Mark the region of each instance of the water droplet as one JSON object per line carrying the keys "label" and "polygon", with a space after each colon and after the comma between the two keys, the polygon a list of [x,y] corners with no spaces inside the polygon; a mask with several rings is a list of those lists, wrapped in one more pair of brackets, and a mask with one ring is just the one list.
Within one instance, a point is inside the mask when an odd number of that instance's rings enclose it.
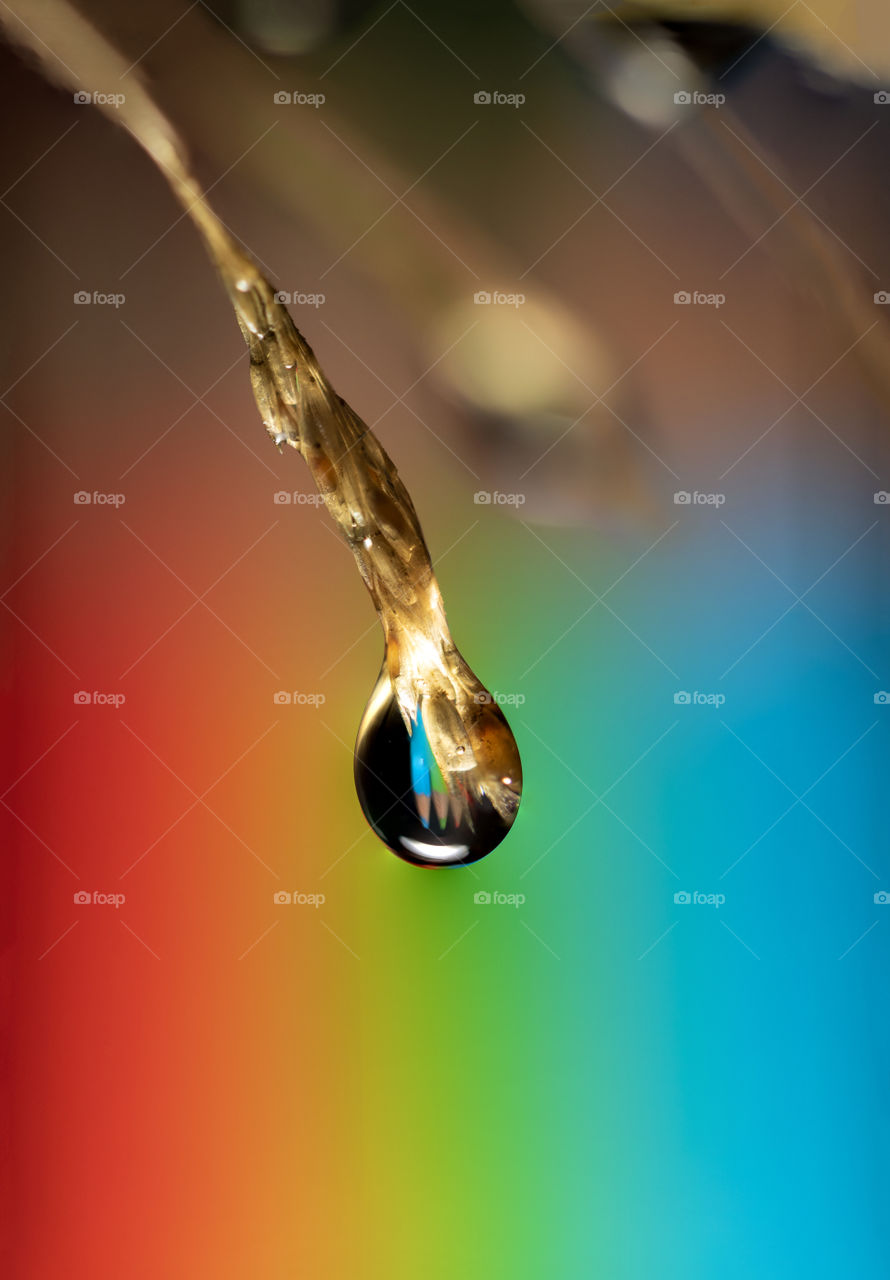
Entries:
{"label": "water droplet", "polygon": [[[433,753],[421,698],[409,732],[384,665],[363,717],[358,733],[355,751],[355,783],[360,804],[371,827],[386,846],[404,860],[423,867],[459,866],[475,862],[491,852],[509,832],[518,808],[521,790],[521,767],[515,740],[500,709],[479,685],[479,697],[472,701],[461,727],[469,742],[453,744],[453,757],[460,765],[443,773]],[[427,716],[435,715],[435,706],[426,706]]]}

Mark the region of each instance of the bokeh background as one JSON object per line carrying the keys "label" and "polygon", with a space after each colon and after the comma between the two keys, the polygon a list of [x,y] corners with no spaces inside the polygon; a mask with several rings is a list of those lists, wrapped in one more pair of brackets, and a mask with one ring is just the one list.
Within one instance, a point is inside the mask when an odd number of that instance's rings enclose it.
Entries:
{"label": "bokeh background", "polygon": [[434,875],[399,862],[372,837],[352,791],[352,740],[379,663],[380,639],[364,592],[296,457],[273,450],[252,404],[242,341],[194,232],[127,133],[2,49],[3,455],[3,926],[8,1095],[6,1274],[18,1277],[606,1277],[610,1279],[886,1276],[888,1015],[888,546],[888,34],[879,3],[750,9],[396,4],[89,7],[183,131],[219,214],[278,281],[330,378],[386,443],[419,507],[459,647],[504,705],[523,752],[527,787],[514,832],[476,868]]}

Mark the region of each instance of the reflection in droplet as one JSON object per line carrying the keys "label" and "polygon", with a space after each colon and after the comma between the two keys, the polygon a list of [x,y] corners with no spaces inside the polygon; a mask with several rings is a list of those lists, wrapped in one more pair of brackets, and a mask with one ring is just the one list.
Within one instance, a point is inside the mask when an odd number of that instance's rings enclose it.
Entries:
{"label": "reflection in droplet", "polygon": [[384,667],[360,724],[355,751],[355,784],[363,812],[378,837],[397,855],[412,864],[425,867],[466,865],[481,859],[495,848],[510,830],[519,802],[521,780],[516,743],[499,708],[487,701],[475,705],[478,716],[486,721],[487,766],[475,761],[470,768],[454,772],[449,789],[434,756],[423,717],[423,707],[419,705],[409,733]]}

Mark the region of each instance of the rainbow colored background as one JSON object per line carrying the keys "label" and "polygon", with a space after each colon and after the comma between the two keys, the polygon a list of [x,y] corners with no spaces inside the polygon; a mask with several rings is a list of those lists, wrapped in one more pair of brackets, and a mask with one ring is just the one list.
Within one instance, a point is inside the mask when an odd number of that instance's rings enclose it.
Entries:
{"label": "rainbow colored background", "polygon": [[[790,398],[710,317],[688,314],[651,357],[647,379],[665,417],[653,523],[626,531],[558,528],[473,500],[474,475],[398,411],[380,429],[420,509],[457,642],[484,682],[502,694],[524,758],[526,790],[515,829],[498,851],[464,874],[428,875],[390,856],[367,829],[351,787],[353,736],[379,664],[379,636],[349,557],[314,506],[274,495],[310,492],[298,460],[267,445],[250,399],[241,342],[191,230],[182,222],[127,279],[124,308],[72,307],[72,280],[11,220],[3,465],[5,568],[2,685],[7,736],[2,820],[12,875],[2,917],[10,977],[10,1271],[15,1277],[318,1277],[690,1280],[886,1275],[887,1129],[887,851],[888,513],[872,496],[888,484],[886,421],[845,362],[810,397],[834,430],[823,431],[802,404],[744,461],[737,461]],[[17,189],[18,209],[90,288],[111,289],[122,270],[177,216],[161,185],[124,137],[93,116]],[[399,389],[415,376],[385,302],[346,275],[321,314],[298,317],[336,385],[372,423],[393,397],[319,322],[323,320]],[[845,344],[755,256],[722,318],[804,389],[841,355]],[[597,259],[597,283],[641,351],[673,321],[672,281]],[[334,253],[246,201],[234,180],[217,195],[280,268],[316,281]],[[6,160],[10,183],[68,126],[70,106],[21,71],[3,93],[30,95],[31,125]],[[682,276],[708,280],[733,254],[735,231],[713,231],[673,247]],[[724,505],[674,505],[673,490],[721,491]],[[121,506],[73,500],[78,492],[125,495]],[[78,691],[125,697],[119,706],[77,702]],[[672,185],[669,198],[692,215],[695,192]],[[119,905],[74,900],[81,892],[125,895]],[[723,696],[721,706],[674,700],[682,692]],[[520,903],[476,902],[477,893],[523,897]],[[682,894],[723,895],[720,906],[682,900]],[[276,702],[281,689],[324,702]],[[275,903],[279,891],[325,901]],[[594,235],[580,260],[592,272]]]}

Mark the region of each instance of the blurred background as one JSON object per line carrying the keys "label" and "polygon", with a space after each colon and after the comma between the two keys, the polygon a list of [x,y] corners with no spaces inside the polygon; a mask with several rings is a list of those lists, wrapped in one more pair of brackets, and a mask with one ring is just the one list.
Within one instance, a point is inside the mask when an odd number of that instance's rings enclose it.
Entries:
{"label": "blurred background", "polygon": [[215,209],[281,288],[332,382],[384,441],[419,509],[459,647],[503,705],[523,752],[526,791],[514,832],[484,863],[451,875],[429,875],[394,859],[368,830],[353,792],[351,745],[379,664],[380,637],[365,593],[296,456],[271,448],[252,402],[242,339],[196,235],[145,156],[96,106],[48,85],[27,57],[0,47],[2,237],[3,739],[4,944],[9,1085],[7,1274],[19,1277],[607,1277],[611,1279],[886,1276],[889,887],[885,802],[890,709],[887,645],[890,14],[877,0],[806,4],[396,3],[182,0],[126,10],[107,2],[79,6],[133,64],[103,99],[140,74],[183,134]]}

